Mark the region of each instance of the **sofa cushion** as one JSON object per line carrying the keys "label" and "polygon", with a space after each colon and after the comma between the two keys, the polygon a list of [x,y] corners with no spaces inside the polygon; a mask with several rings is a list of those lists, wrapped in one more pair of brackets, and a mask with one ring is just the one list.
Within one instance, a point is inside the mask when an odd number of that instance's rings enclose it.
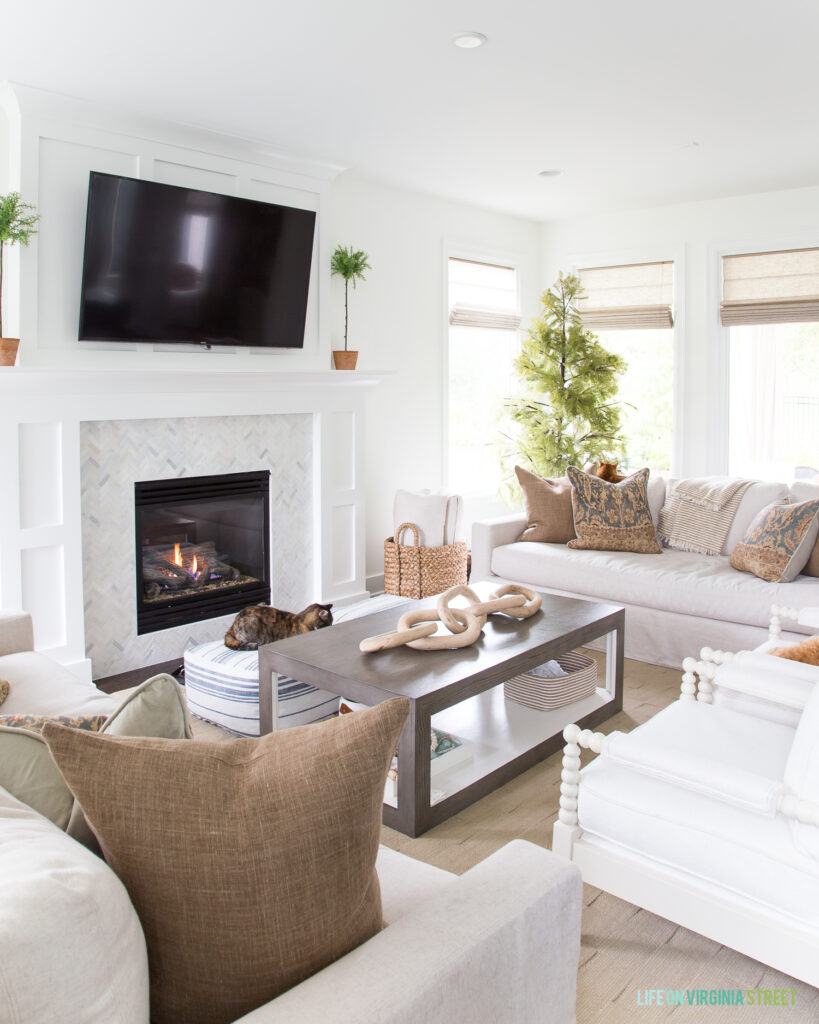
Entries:
{"label": "sofa cushion", "polygon": [[365,711],[326,722],[225,744],[122,738],[46,726],[44,733],[56,760],[85,811],[107,859],[126,886],[143,925],[149,952],[152,1021],[156,1024],[195,1020],[198,1024],[228,1024],[324,967],[376,933],[382,924],[380,892],[375,867],[387,770],[409,710],[409,700],[396,698]]}
{"label": "sofa cushion", "polygon": [[36,812],[0,788],[0,1016],[1,1020],[23,1024],[67,1022],[74,1024],[147,1024],[149,1011],[148,969],[144,937],[137,916],[122,884],[102,860],[89,852]]}
{"label": "sofa cushion", "polygon": [[[812,480],[796,480],[790,488],[790,503],[797,503],[812,499],[819,499],[819,483]],[[801,571],[805,575],[819,577],[819,537],[818,537],[807,563]]]}
{"label": "sofa cushion", "polygon": [[795,505],[771,505],[760,511],[731,555],[730,562],[735,569],[751,573],[769,582],[792,582],[808,561],[819,533],[819,499],[806,501]]}
{"label": "sofa cushion", "polygon": [[425,900],[437,897],[458,878],[451,873],[390,849],[382,845],[379,849],[376,864],[382,899],[382,916],[385,923],[390,925],[414,909]]}
{"label": "sofa cushion", "polygon": [[0,656],[0,677],[9,681],[11,685],[10,693],[3,706],[3,714],[68,715],[80,716],[110,715],[117,707],[119,701],[99,690],[90,682],[84,682],[48,657],[32,651],[26,651]]}
{"label": "sofa cushion", "polygon": [[491,559],[491,571],[505,579],[611,602],[642,606],[720,621],[727,621],[768,628],[771,603],[800,607],[819,604],[819,585],[815,579],[801,576],[790,584],[770,583],[731,568],[729,558],[666,549],[661,558],[642,554],[576,550],[560,545],[514,543],[494,548]]}
{"label": "sofa cushion", "polygon": [[[798,798],[819,806],[819,686],[815,686],[802,712],[787,762],[784,777],[787,786]],[[792,820],[791,825],[794,843],[799,851],[819,861],[819,827]]]}
{"label": "sofa cushion", "polygon": [[657,475],[650,475],[647,484],[647,494],[652,520],[656,529],[659,525],[659,516],[666,499],[666,481],[664,477]]}
{"label": "sofa cushion", "polygon": [[738,507],[722,548],[722,554],[730,555],[736,546],[742,539],[751,523],[758,513],[766,506],[788,502],[788,487],[783,483],[760,481],[756,481],[746,490]]}
{"label": "sofa cushion", "polygon": [[648,469],[642,469],[616,484],[609,483],[570,466],[567,471],[572,487],[572,500],[577,538],[568,542],[570,548],[649,553],[662,553],[651,516],[647,493]]}
{"label": "sofa cushion", "polygon": [[[585,840],[593,844],[603,841],[664,866],[689,873],[695,879],[750,898],[779,913],[785,913],[814,927],[819,917],[819,874],[814,861],[795,848],[788,823],[782,815],[770,816],[732,806],[608,761],[600,756],[582,770],[579,791],[578,816]],[[778,744],[772,752],[760,743],[757,748],[765,763],[765,771],[784,771],[785,753]]]}
{"label": "sofa cushion", "polygon": [[794,728],[728,709],[698,702],[677,700],[631,733],[614,732],[608,737],[605,758],[622,766],[671,783],[675,786],[751,810],[773,814],[783,781],[785,763],[794,738]]}
{"label": "sofa cushion", "polygon": [[572,486],[568,477],[556,478],[542,478],[516,465],[515,472],[523,494],[524,504],[528,525],[519,538],[520,541],[565,543],[575,538],[575,532],[572,505]]}

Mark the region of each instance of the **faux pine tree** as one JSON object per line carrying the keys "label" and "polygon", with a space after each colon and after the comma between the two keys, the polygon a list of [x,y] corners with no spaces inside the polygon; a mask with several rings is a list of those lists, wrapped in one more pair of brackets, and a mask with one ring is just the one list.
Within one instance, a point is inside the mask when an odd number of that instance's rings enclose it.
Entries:
{"label": "faux pine tree", "polygon": [[12,192],[5,195],[0,195],[0,338],[3,337],[2,317],[3,251],[6,245],[20,244],[27,247],[32,234],[36,233],[35,226],[39,218],[33,206],[22,201],[18,192]]}
{"label": "faux pine tree", "polygon": [[606,350],[594,334],[583,326],[576,302],[582,297],[578,277],[560,274],[554,287],[542,295],[543,313],[533,323],[515,365],[523,386],[521,398],[510,403],[509,412],[519,426],[514,455],[517,462],[540,476],[555,477],[564,475],[569,464],[583,467],[590,460],[610,461],[622,447],[620,407],[617,402],[618,376],[627,368],[623,358]]}

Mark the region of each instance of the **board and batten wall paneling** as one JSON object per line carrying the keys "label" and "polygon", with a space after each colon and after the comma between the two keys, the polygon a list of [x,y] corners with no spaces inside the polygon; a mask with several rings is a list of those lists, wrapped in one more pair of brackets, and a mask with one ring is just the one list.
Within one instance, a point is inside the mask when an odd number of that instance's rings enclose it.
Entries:
{"label": "board and batten wall paneling", "polygon": [[[329,284],[329,241],[322,236],[322,199],[339,167],[266,155],[262,146],[201,130],[152,121],[24,87],[0,87],[4,119],[18,137],[9,140],[9,179],[41,213],[40,227],[29,248],[22,251],[20,276],[10,259],[9,284],[13,293],[7,307],[15,314],[19,281],[21,350],[19,365],[76,369],[181,368],[209,369],[231,367],[278,371],[328,370],[330,362],[329,340],[323,325],[321,296]],[[115,344],[78,341],[79,305],[89,173],[94,170],[314,210],[318,214],[304,347],[300,350],[234,348],[205,351],[195,345]]]}

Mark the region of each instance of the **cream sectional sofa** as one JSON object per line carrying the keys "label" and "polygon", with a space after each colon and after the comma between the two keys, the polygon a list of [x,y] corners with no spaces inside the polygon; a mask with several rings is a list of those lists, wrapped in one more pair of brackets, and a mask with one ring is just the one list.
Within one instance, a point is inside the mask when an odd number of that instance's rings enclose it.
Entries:
{"label": "cream sectional sofa", "polygon": [[[791,583],[773,584],[730,567],[730,553],[763,507],[777,501],[797,502],[819,497],[819,484],[799,480],[793,484],[757,482],[744,494],[720,555],[712,556],[663,548],[662,555],[570,549],[566,545],[517,541],[527,522],[522,513],[474,523],[472,535],[472,579],[523,583],[545,592],[613,603],[626,607],[626,657],[677,669],[685,657],[697,653],[703,645],[726,650],[752,649],[766,639],[771,604],[802,607],[819,605],[819,578],[800,575]],[[656,526],[662,504],[674,481],[658,479],[649,481],[649,501]],[[811,629],[797,625],[782,638],[795,641]]]}
{"label": "cream sectional sofa", "polygon": [[[500,1020],[569,1024],[575,1021],[575,990],[580,943],[581,873],[566,860],[532,843],[516,839],[460,877],[382,847],[376,864],[382,891],[383,917],[388,926],[367,942],[298,985],[242,1018],[242,1024],[296,1024],[332,1021],[336,1024],[420,1024],[460,1019],[476,1024],[494,1024]],[[124,886],[103,861],[40,814],[0,788],[0,1020],[26,1024],[149,1024],[147,955],[142,928]],[[89,683],[83,683],[34,650],[30,616],[23,613],[0,613],[0,677],[11,681],[11,692],[0,714],[110,714],[119,703]]]}

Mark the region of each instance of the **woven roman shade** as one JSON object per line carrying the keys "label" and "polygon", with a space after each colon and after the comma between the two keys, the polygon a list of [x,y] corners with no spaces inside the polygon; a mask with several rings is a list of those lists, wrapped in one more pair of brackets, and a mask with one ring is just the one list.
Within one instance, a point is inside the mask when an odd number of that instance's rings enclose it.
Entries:
{"label": "woven roman shade", "polygon": [[521,317],[512,310],[502,310],[456,303],[451,310],[449,320],[451,326],[458,326],[503,329],[515,329],[519,328]]}
{"label": "woven roman shade", "polygon": [[593,330],[612,329],[646,329],[669,328],[673,326],[674,266],[672,261],[581,269],[578,274],[584,297],[577,302],[584,326]]}
{"label": "woven roman shade", "polygon": [[452,257],[449,260],[449,322],[451,326],[508,330],[517,330],[521,319],[518,311],[517,276],[514,268],[505,266]]}
{"label": "woven roman shade", "polygon": [[795,322],[819,321],[819,249],[804,249],[724,256],[722,260],[722,298],[720,314],[722,324],[727,326]]}

